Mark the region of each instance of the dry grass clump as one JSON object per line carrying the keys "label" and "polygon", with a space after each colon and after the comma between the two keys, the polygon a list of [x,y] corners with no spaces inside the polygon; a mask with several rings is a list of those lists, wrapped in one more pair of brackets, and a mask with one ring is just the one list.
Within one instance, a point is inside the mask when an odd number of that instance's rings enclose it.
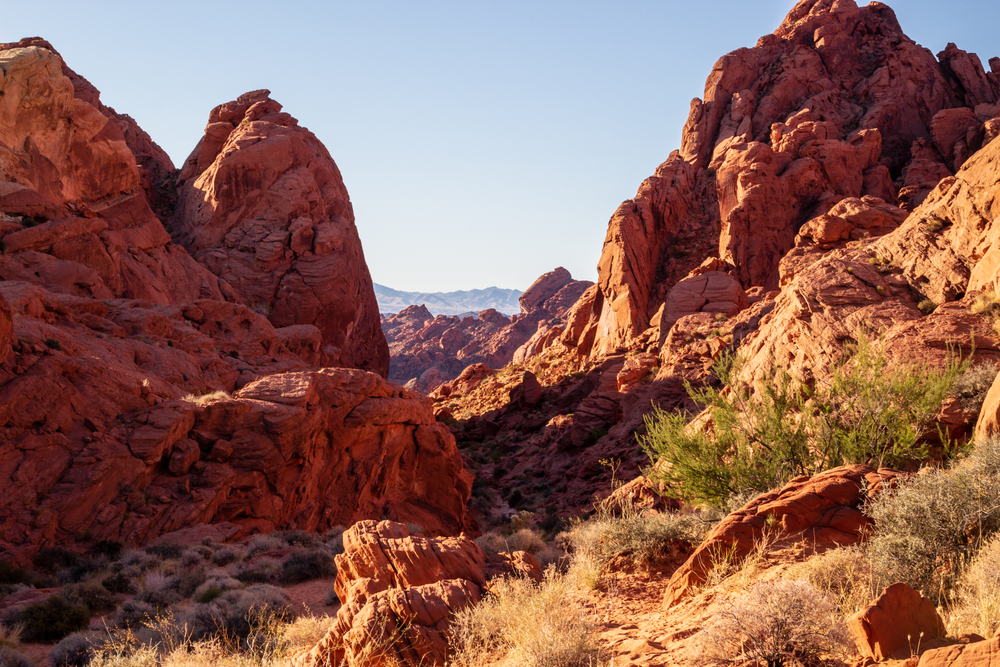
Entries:
{"label": "dry grass clump", "polygon": [[1000,439],[980,442],[968,457],[949,469],[926,469],[895,491],[881,493],[867,509],[875,524],[875,529],[865,548],[876,586],[881,587],[897,581],[905,582],[938,603],[946,602],[962,571],[982,545],[1000,528]]}
{"label": "dry grass clump", "polygon": [[987,290],[978,295],[969,310],[971,313],[981,315],[989,321],[994,331],[1000,333],[1000,297],[993,290]]}
{"label": "dry grass clump", "polygon": [[830,596],[844,616],[849,616],[868,605],[880,593],[873,588],[871,568],[862,550],[856,546],[832,549],[793,566],[785,573],[788,579],[803,579]]}
{"label": "dry grass clump", "polygon": [[805,580],[778,579],[755,584],[724,606],[706,625],[696,640],[701,644],[703,663],[710,665],[742,665],[748,662],[770,665],[813,664],[824,654],[846,654],[853,650],[853,645],[835,605],[831,599]]}
{"label": "dry grass clump", "polygon": [[948,618],[949,635],[957,636],[963,633],[975,633],[985,637],[992,637],[1000,627],[1000,537],[994,537],[987,545],[983,547],[969,566],[962,574],[957,589],[957,602]]}
{"label": "dry grass clump", "polygon": [[951,394],[959,400],[963,408],[978,413],[982,407],[984,400],[998,373],[998,366],[992,362],[986,362],[972,367],[959,378],[952,389]]}
{"label": "dry grass clump", "polygon": [[530,528],[521,528],[511,534],[505,535],[495,530],[488,531],[474,541],[489,555],[494,555],[504,552],[525,551],[536,555],[548,547],[538,532]]}
{"label": "dry grass clump", "polygon": [[216,667],[281,667],[289,665],[291,656],[296,652],[314,645],[323,637],[332,625],[333,618],[306,616],[290,623],[285,615],[265,608],[255,608],[248,611],[246,619],[248,630],[244,637],[222,632],[199,638],[195,635],[197,630],[184,621],[168,615],[149,620],[138,631],[128,630],[114,633],[105,644],[96,648],[90,663],[91,667],[202,667],[207,664]]}
{"label": "dry grass clump", "polygon": [[232,398],[229,393],[221,390],[217,390],[203,395],[197,396],[193,394],[189,394],[181,398],[181,400],[200,406],[206,406],[218,401],[229,400]]}
{"label": "dry grass clump", "polygon": [[589,610],[571,603],[572,582],[550,570],[540,585],[523,578],[510,578],[495,581],[490,595],[477,605],[460,611],[455,615],[452,627],[455,654],[453,664],[457,667],[470,667],[486,664],[515,667],[579,667],[593,665],[600,656],[594,638],[595,621]]}

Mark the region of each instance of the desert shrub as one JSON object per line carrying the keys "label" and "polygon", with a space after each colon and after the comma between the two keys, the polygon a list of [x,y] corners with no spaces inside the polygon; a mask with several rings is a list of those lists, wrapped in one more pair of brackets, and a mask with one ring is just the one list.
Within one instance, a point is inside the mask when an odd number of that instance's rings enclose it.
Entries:
{"label": "desert shrub", "polygon": [[318,548],[322,542],[320,538],[316,535],[303,530],[292,530],[290,531],[278,531],[274,536],[288,546],[298,546],[310,548]]}
{"label": "desert shrub", "polygon": [[206,604],[197,605],[193,615],[191,632],[194,639],[202,639],[216,634],[231,640],[246,641],[261,623],[280,622],[287,622],[295,618],[288,595],[279,588],[268,585],[256,585],[245,589],[228,591],[218,598]]}
{"label": "desert shrub", "polygon": [[836,603],[838,608],[843,615],[848,616],[868,605],[878,594],[873,585],[871,567],[862,550],[855,546],[832,549],[792,566],[786,573],[788,579],[804,579],[820,590],[828,594]]}
{"label": "desert shrub", "polygon": [[556,665],[570,667],[594,665],[599,655],[593,636],[593,618],[586,610],[567,603],[571,588],[568,580],[550,573],[540,585],[523,578],[493,580],[492,594],[474,606],[465,608],[455,614],[452,629],[455,651],[454,664],[461,667],[483,664],[494,664],[523,667],[547,667]]}
{"label": "desert shrub", "polygon": [[927,447],[920,441],[958,377],[970,366],[954,357],[939,371],[918,363],[893,363],[876,349],[875,343],[859,335],[857,344],[845,347],[845,356],[831,367],[831,380],[819,382],[810,390],[772,362],[768,377],[758,378],[760,389],[756,394],[739,379],[743,360],[735,355],[723,355],[712,369],[724,387],[685,385],[691,399],[707,408],[713,421],[712,433],[687,428],[688,415],[655,409],[645,418],[647,433],[638,440],[654,464],[644,472],[673,493],[721,506],[730,495],[750,491],[762,492],[782,485],[794,476],[811,475],[842,464],[900,465],[927,457]]}
{"label": "desert shrub", "polygon": [[562,538],[568,545],[573,557],[571,568],[578,581],[584,586],[591,587],[595,584],[600,569],[611,558],[620,554],[628,554],[636,563],[652,563],[667,557],[678,542],[698,543],[704,535],[703,525],[693,514],[661,513],[643,516],[636,512],[625,512],[621,517],[607,514],[574,525]]}
{"label": "desert shrub", "polygon": [[95,650],[95,639],[83,633],[78,632],[69,635],[60,641],[53,649],[49,656],[49,660],[53,667],[86,667],[94,656]]}
{"label": "desert shrub", "polygon": [[957,587],[957,603],[952,611],[949,627],[949,635],[954,636],[964,633],[976,633],[986,637],[992,637],[1000,628],[1000,536],[996,536],[982,548],[970,565],[963,572]]}
{"label": "desert shrub", "polygon": [[138,589],[133,578],[122,572],[118,572],[102,579],[101,585],[111,593],[118,594],[131,594],[137,592]]}
{"label": "desert shrub", "polygon": [[329,606],[334,606],[342,603],[334,588],[330,588],[325,597],[324,598],[324,605]]}
{"label": "desert shrub", "polygon": [[545,542],[538,533],[529,528],[523,528],[506,537],[507,546],[509,551],[525,551],[535,555],[546,547]]}
{"label": "desert shrub", "polygon": [[88,625],[90,620],[90,613],[86,607],[71,604],[61,597],[57,596],[51,596],[44,602],[28,606],[20,612],[18,621],[23,625],[23,640],[27,642],[53,642],[61,639],[72,632],[85,629]]}
{"label": "desert shrub", "polygon": [[162,560],[157,554],[136,550],[128,550],[122,556],[119,562],[122,569],[127,568],[134,568],[139,571],[146,571],[161,564]]}
{"label": "desert shrub", "polygon": [[718,665],[754,663],[776,666],[798,664],[814,664],[822,654],[845,653],[853,649],[853,645],[834,604],[828,597],[804,580],[779,580],[759,582],[718,611],[708,622],[698,637],[706,664]]}
{"label": "desert shrub", "polygon": [[177,590],[178,578],[157,572],[148,572],[143,579],[143,590],[136,596],[137,600],[150,604],[159,610],[165,609],[175,603],[183,599]]}
{"label": "desert shrub", "polygon": [[241,554],[238,550],[232,547],[222,547],[216,551],[212,556],[212,562],[218,565],[227,565],[233,562],[239,558]]}
{"label": "desert shrub", "polygon": [[175,544],[162,544],[160,545],[150,546],[145,549],[147,553],[158,557],[162,560],[168,560],[179,559],[185,550],[182,546]]}
{"label": "desert shrub", "polygon": [[138,627],[146,621],[155,618],[156,614],[156,609],[151,605],[140,600],[128,600],[120,606],[112,617],[110,625],[115,628],[133,628]]}
{"label": "desert shrub", "polygon": [[956,382],[952,390],[952,395],[958,398],[963,408],[975,412],[979,412],[987,394],[997,375],[998,371],[997,365],[992,362],[986,362],[969,368]]}
{"label": "desert shrub", "polygon": [[963,567],[986,541],[1000,528],[1000,439],[980,442],[968,457],[948,469],[926,469],[893,491],[882,491],[866,510],[876,525],[866,547],[866,554],[871,563],[876,584],[880,586],[899,581],[905,582],[937,602],[946,600]]}
{"label": "desert shrub", "polygon": [[110,558],[117,558],[123,552],[124,546],[120,541],[114,540],[99,540],[92,545],[90,552],[99,556],[106,556]]}
{"label": "desert shrub", "polygon": [[282,549],[286,546],[285,542],[273,534],[259,534],[253,536],[248,543],[246,549],[246,554],[248,558],[260,553]]}
{"label": "desert shrub", "polygon": [[474,540],[479,547],[488,555],[495,555],[502,552],[508,551],[506,538],[496,531],[489,531]]}
{"label": "desert shrub", "polygon": [[281,565],[276,559],[268,557],[263,557],[253,561],[248,561],[241,563],[234,569],[233,574],[239,581],[246,583],[265,583],[273,581],[281,572]]}
{"label": "desert shrub", "polygon": [[243,588],[243,584],[234,578],[224,575],[214,575],[210,577],[194,591],[193,597],[196,602],[205,603],[217,598],[227,591]]}
{"label": "desert shrub", "polygon": [[4,646],[0,648],[0,667],[34,667],[33,662],[22,653],[15,649]]}
{"label": "desert shrub", "polygon": [[0,585],[4,585],[21,584],[30,585],[33,580],[29,572],[23,569],[12,565],[6,560],[0,558]]}
{"label": "desert shrub", "polygon": [[337,573],[333,558],[327,553],[319,549],[310,549],[308,550],[300,550],[292,552],[281,565],[280,582],[284,584],[293,584],[333,576]]}
{"label": "desert shrub", "polygon": [[180,562],[183,567],[193,567],[201,565],[204,562],[205,558],[200,552],[194,549],[188,549],[183,552],[180,557]]}
{"label": "desert shrub", "polygon": [[100,581],[92,580],[85,582],[71,585],[64,587],[62,592],[68,601],[85,606],[90,612],[100,612],[113,610],[117,607],[118,597],[110,591]]}
{"label": "desert shrub", "polygon": [[324,542],[328,551],[333,555],[344,553],[343,534],[346,529],[341,524],[330,529],[324,536]]}
{"label": "desert shrub", "polygon": [[60,570],[80,564],[81,560],[81,556],[75,552],[61,547],[47,547],[36,552],[32,558],[32,564],[38,570],[50,574],[54,574]]}

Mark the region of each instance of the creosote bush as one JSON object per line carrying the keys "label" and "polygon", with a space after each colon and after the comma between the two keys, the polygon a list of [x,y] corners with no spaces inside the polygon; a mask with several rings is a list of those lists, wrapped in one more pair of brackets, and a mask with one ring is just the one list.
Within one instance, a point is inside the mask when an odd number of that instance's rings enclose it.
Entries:
{"label": "creosote bush", "polygon": [[739,379],[743,360],[735,355],[723,355],[713,368],[723,387],[686,385],[691,399],[707,408],[712,417],[712,434],[688,427],[688,415],[667,413],[656,407],[646,418],[647,434],[638,440],[654,464],[644,472],[653,480],[663,482],[672,493],[722,507],[731,495],[749,491],[762,492],[779,486],[800,475],[811,475],[843,464],[862,463],[877,467],[899,465],[926,458],[927,449],[920,439],[932,423],[945,397],[970,364],[953,357],[943,370],[916,363],[892,363],[872,342],[860,334],[856,344],[846,347],[844,357],[832,366],[829,381],[817,380],[813,388],[806,387],[772,363],[769,377],[759,378],[760,391],[756,394]]}
{"label": "creosote bush", "polygon": [[836,607],[829,598],[806,581],[780,579],[756,583],[710,619],[698,637],[706,665],[742,665],[748,662],[776,667],[815,663],[823,654],[844,654],[854,648]]}

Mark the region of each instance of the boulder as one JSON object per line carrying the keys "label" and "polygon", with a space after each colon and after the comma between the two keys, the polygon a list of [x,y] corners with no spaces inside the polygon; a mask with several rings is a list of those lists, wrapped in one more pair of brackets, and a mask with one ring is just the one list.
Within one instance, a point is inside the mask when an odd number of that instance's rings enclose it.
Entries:
{"label": "boulder", "polygon": [[932,602],[904,583],[896,583],[891,585],[870,605],[848,619],[848,626],[862,655],[880,661],[891,659],[905,659],[918,652],[920,645],[928,646],[934,640],[944,637],[946,633],[945,626]]}
{"label": "boulder", "polygon": [[728,516],[714,528],[684,564],[673,573],[664,595],[664,606],[669,609],[688,595],[691,588],[704,582],[715,565],[715,554],[731,554],[732,563],[738,564],[755,549],[766,533],[777,543],[806,542],[814,553],[859,542],[870,521],[861,511],[861,507],[899,474],[887,469],[876,470],[861,464],[836,468],[810,477],[806,476],[794,479],[780,489],[763,494]]}
{"label": "boulder", "polygon": [[986,640],[931,649],[923,653],[917,667],[989,667],[996,664],[1000,658],[1000,634]]}
{"label": "boulder", "polygon": [[334,587],[343,603],[333,627],[313,650],[296,660],[297,667],[319,667],[347,660],[347,664],[392,665],[445,665],[448,655],[448,626],[454,613],[479,601],[485,583],[486,556],[476,544],[464,538],[428,538],[413,536],[404,525],[387,521],[361,521],[344,532],[344,553],[336,557],[338,572]]}

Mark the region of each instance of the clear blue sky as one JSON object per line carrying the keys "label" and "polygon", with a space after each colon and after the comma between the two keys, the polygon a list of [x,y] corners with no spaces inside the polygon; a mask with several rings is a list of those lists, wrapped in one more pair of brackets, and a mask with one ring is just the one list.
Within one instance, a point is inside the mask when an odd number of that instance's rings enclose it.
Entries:
{"label": "clear blue sky", "polygon": [[[593,280],[608,219],[678,143],[691,98],[702,94],[705,79],[717,58],[774,30],[794,3],[768,0],[553,2],[459,2],[368,0],[352,2],[240,1],[100,2],[36,0],[4,3],[0,42],[38,35],[49,39],[72,67],[101,90],[104,103],[132,116],[180,165],[199,139],[211,108],[251,89],[264,88],[325,143],[345,176],[373,280],[399,290],[445,291],[496,286],[524,289],[539,275],[561,264],[579,278]],[[907,35],[936,53],[950,40],[986,60],[1000,53],[998,1],[890,1]]]}

